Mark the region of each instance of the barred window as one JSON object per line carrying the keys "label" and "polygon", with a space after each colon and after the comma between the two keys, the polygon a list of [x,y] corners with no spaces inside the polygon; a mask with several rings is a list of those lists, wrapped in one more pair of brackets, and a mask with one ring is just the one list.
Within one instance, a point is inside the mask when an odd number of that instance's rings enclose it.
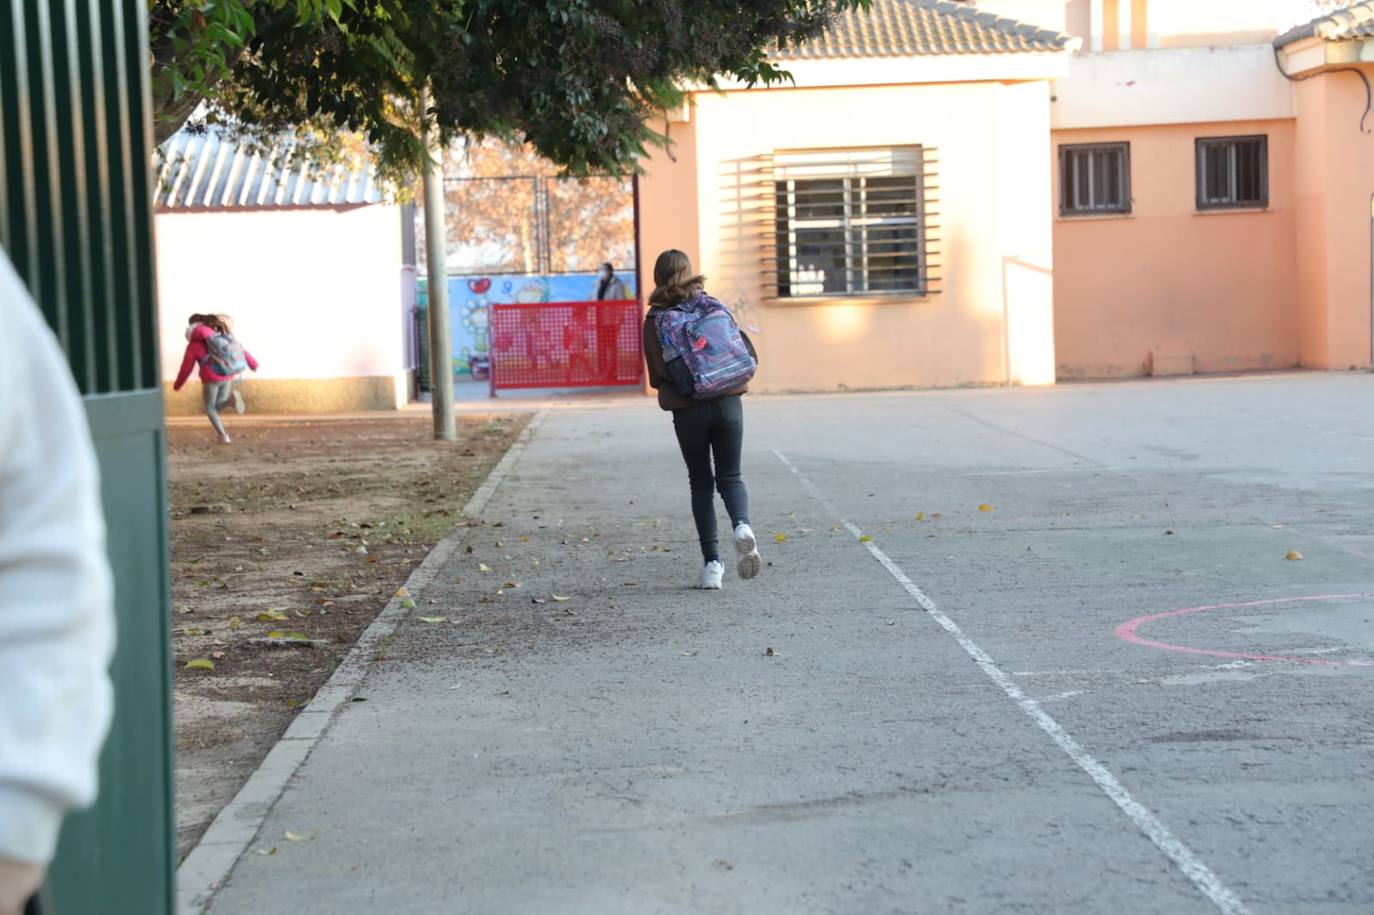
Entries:
{"label": "barred window", "polygon": [[1061,216],[1127,213],[1131,211],[1129,143],[1109,143],[1111,144],[1065,145],[1060,147],[1061,190]]}
{"label": "barred window", "polygon": [[1197,209],[1244,208],[1263,208],[1268,205],[1267,136],[1200,138],[1196,141],[1197,157]]}
{"label": "barred window", "polygon": [[859,151],[777,154],[774,164],[776,202],[777,284],[779,298],[924,294],[926,286],[921,150],[917,147]]}

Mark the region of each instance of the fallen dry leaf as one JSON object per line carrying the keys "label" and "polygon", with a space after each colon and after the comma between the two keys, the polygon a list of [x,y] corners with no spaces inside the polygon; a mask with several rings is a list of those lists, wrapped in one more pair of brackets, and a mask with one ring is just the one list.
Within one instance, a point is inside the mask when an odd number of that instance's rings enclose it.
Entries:
{"label": "fallen dry leaf", "polygon": [[277,850],[275,846],[268,849],[264,849],[260,848],[256,850],[256,854],[263,856],[271,856],[276,854]]}
{"label": "fallen dry leaf", "polygon": [[1286,559],[1290,561],[1298,561],[1303,560],[1303,556],[1298,550],[1290,550],[1286,555]]}
{"label": "fallen dry leaf", "polygon": [[308,834],[298,834],[291,831],[286,831],[284,835],[287,840],[294,842],[308,841],[314,839],[318,833],[318,829]]}
{"label": "fallen dry leaf", "polygon": [[985,503],[983,503],[978,506],[978,512],[989,513],[995,511],[992,505]]}
{"label": "fallen dry leaf", "polygon": [[780,532],[775,535],[775,541],[780,543],[785,542],[787,538],[785,533]]}
{"label": "fallen dry leaf", "polygon": [[915,521],[922,522],[926,521],[926,516],[924,512],[918,512],[915,516]]}
{"label": "fallen dry leaf", "polygon": [[448,618],[445,616],[420,616],[416,618],[421,622],[430,623],[440,623],[447,622]]}
{"label": "fallen dry leaf", "polygon": [[872,542],[873,538],[867,534],[863,534],[858,538],[860,542],[865,543]]}
{"label": "fallen dry leaf", "polygon": [[285,621],[289,619],[289,615],[283,611],[276,609],[269,609],[258,614],[255,618],[257,622]]}
{"label": "fallen dry leaf", "polygon": [[214,662],[208,658],[198,658],[186,662],[185,669],[206,670],[211,671],[215,670]]}
{"label": "fallen dry leaf", "polygon": [[479,563],[479,571],[485,573],[489,573],[493,571],[491,567],[490,567],[484,563]]}
{"label": "fallen dry leaf", "polygon": [[561,596],[556,594],[552,594],[551,597],[553,601],[558,602],[568,602],[571,598],[565,596]]}

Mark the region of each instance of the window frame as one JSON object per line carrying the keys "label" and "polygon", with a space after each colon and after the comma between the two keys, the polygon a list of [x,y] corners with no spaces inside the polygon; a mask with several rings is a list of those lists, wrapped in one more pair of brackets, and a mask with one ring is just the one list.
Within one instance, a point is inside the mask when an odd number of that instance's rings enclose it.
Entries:
{"label": "window frame", "polygon": [[[1269,134],[1246,135],[1201,137],[1195,137],[1195,206],[1198,212],[1268,210],[1270,197],[1269,174]],[[1260,195],[1258,199],[1242,201],[1234,199],[1217,202],[1207,200],[1205,192],[1206,178],[1206,151],[1213,147],[1228,145],[1232,152],[1231,167],[1231,187],[1235,187],[1238,179],[1236,166],[1235,152],[1241,142],[1257,142],[1260,148],[1259,165]]]}
{"label": "window frame", "polygon": [[[1059,211],[1061,218],[1070,219],[1130,215],[1133,210],[1131,171],[1131,141],[1110,141],[1104,142],[1059,144],[1059,177],[1060,187]],[[1122,200],[1120,204],[1108,207],[1080,208],[1070,205],[1070,195],[1077,183],[1071,180],[1067,170],[1075,154],[1099,152],[1105,151],[1121,152],[1121,184]]]}
{"label": "window frame", "polygon": [[[858,172],[841,164],[842,158],[873,151],[856,148],[837,150],[833,174],[822,170],[805,174],[788,174],[785,170],[774,175],[777,214],[773,228],[776,249],[777,301],[791,302],[838,299],[848,300],[922,298],[930,295],[931,281],[927,261],[927,215],[923,147],[891,147],[915,154],[915,165],[909,170],[895,168],[883,173]],[[798,232],[808,230],[838,230],[842,237],[844,264],[843,289],[800,293],[792,290],[815,281],[799,279]],[[872,254],[869,246],[885,244],[869,238],[869,229],[901,229],[909,227],[914,234],[910,244],[916,273],[914,286],[892,289],[871,289],[870,257],[887,256],[898,262],[897,273],[907,251],[898,249],[889,255]],[[910,215],[870,215],[867,208],[871,205],[869,179],[899,179],[910,182],[912,210]],[[798,217],[798,186],[816,182],[838,182],[837,196],[841,196],[842,212],[830,217]],[[899,247],[902,240],[889,243]]]}

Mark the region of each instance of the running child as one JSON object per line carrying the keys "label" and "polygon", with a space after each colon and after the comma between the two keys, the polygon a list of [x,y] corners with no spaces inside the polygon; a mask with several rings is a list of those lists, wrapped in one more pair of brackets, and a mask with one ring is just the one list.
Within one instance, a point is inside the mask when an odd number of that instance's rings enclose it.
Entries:
{"label": "running child", "polygon": [[218,411],[233,402],[239,414],[244,410],[241,394],[233,387],[234,379],[246,369],[258,370],[258,362],[230,333],[227,323],[220,316],[208,314],[192,314],[186,334],[188,342],[182,364],[174,385],[174,390],[180,390],[189,378],[193,367],[198,364],[205,411],[222,444],[230,444],[231,440],[223,425]]}
{"label": "running child", "polygon": [[757,354],[749,338],[739,329],[726,306],[705,293],[703,276],[693,274],[690,260],[684,252],[674,249],[661,253],[654,267],[654,288],[642,333],[650,385],[657,390],[661,408],[672,413],[675,432],[688,471],[692,508],[704,561],[699,588],[720,590],[725,568],[720,556],[714,490],[719,492],[732,523],[740,579],[756,578],[763,564],[749,520],[748,494],[740,472],[744,422],[741,397],[757,368]]}

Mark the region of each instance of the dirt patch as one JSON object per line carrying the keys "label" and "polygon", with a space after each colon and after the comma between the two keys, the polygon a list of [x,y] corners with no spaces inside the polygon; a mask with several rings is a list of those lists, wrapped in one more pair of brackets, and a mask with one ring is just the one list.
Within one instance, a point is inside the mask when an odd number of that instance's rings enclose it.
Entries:
{"label": "dirt patch", "polygon": [[[459,518],[462,507],[525,426],[528,416],[462,416],[458,447],[432,442],[428,419],[419,417],[306,421],[272,420],[234,422],[232,446],[220,446],[200,424],[169,428],[169,457],[177,757],[176,783],[179,857],[184,857],[216,814],[232,797],[398,587]],[[187,669],[193,660],[214,669]]]}

